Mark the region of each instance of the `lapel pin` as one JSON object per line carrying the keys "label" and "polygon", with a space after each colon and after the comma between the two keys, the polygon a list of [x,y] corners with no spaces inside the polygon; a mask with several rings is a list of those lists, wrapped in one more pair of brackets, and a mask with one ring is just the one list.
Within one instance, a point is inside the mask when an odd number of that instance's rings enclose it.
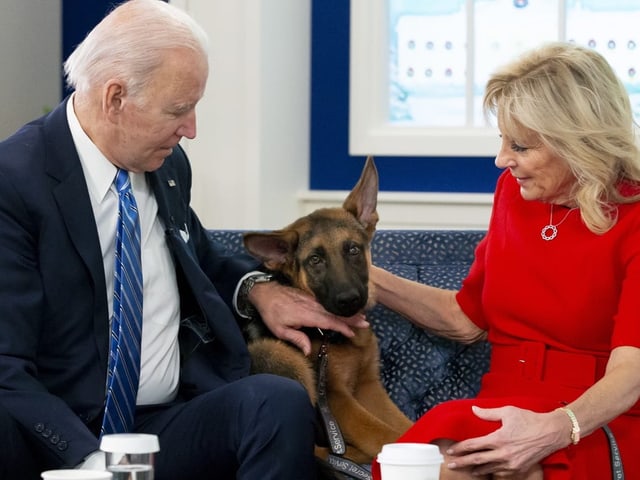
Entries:
{"label": "lapel pin", "polygon": [[184,225],[184,230],[180,229],[179,229],[181,237],[185,243],[188,243],[189,239],[189,232],[186,223]]}
{"label": "lapel pin", "polygon": [[176,185],[176,184],[175,180],[171,179],[169,179],[168,182],[167,182],[170,187],[175,187]]}

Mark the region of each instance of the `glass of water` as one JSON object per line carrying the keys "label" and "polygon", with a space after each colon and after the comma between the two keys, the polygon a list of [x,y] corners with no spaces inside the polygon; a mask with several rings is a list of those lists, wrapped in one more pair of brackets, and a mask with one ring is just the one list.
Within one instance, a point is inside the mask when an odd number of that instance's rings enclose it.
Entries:
{"label": "glass of water", "polygon": [[154,480],[154,454],[159,451],[159,443],[157,435],[145,434],[112,434],[102,436],[100,447],[106,454],[106,465],[107,471],[111,472],[114,480]]}

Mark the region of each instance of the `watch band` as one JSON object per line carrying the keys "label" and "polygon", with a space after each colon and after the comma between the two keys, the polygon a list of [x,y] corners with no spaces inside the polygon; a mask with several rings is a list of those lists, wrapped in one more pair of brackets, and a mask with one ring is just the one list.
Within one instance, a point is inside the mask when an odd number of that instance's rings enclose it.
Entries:
{"label": "watch band", "polygon": [[271,274],[259,272],[251,275],[245,278],[241,284],[238,293],[236,303],[236,307],[240,315],[245,318],[255,318],[258,314],[258,312],[248,299],[249,291],[258,283],[265,283],[273,280],[273,275]]}

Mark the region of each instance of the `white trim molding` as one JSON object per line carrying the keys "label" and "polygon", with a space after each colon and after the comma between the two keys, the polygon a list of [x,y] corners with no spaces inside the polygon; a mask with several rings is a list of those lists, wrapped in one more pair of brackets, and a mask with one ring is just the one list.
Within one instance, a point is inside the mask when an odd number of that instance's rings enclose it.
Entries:
{"label": "white trim molding", "polygon": [[[378,196],[378,211],[380,218],[377,229],[451,229],[455,230],[474,229],[487,229],[489,222],[493,201],[493,194],[485,193],[420,193],[398,192],[380,192]],[[305,215],[319,208],[340,206],[350,192],[344,191],[308,191],[298,193],[299,215]]]}

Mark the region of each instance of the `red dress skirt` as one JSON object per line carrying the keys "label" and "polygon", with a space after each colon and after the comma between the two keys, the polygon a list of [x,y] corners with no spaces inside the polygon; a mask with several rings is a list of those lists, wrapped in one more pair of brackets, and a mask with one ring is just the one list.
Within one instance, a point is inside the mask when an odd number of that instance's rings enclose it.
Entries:
{"label": "red dress skirt", "polygon": [[[429,443],[437,439],[450,439],[456,441],[487,435],[500,427],[497,422],[482,420],[473,414],[471,407],[494,408],[511,405],[538,412],[548,412],[566,404],[582,393],[584,388],[561,386],[548,378],[534,380],[505,373],[489,373],[483,377],[481,392],[477,398],[450,401],[437,405],[420,418],[398,441],[407,442]],[[548,456],[541,462],[546,480],[612,480],[611,456],[605,431],[601,429],[581,439],[578,445],[572,445]],[[617,441],[627,479],[640,479],[640,452],[637,447],[640,442],[640,405],[636,404],[629,412],[612,421],[609,426]],[[373,480],[381,480],[379,465],[374,459],[372,466]],[[520,396],[504,396],[515,390],[521,392]],[[492,368],[500,370],[496,364],[492,361]],[[563,369],[563,375],[570,371]]]}

